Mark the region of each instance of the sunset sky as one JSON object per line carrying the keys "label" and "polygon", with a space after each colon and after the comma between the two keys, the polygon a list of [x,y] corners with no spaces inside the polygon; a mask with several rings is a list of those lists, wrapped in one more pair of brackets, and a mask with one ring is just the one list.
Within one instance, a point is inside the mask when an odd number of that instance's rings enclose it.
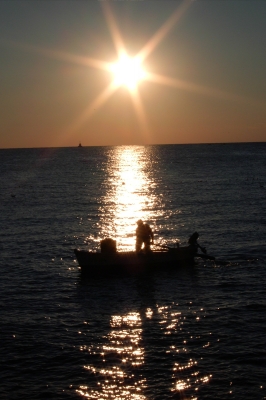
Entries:
{"label": "sunset sky", "polygon": [[[0,148],[72,146],[108,145],[206,143],[266,141],[266,1],[241,0],[135,1],[67,1],[62,0],[44,1],[2,1],[0,3],[0,48],[1,54],[0,73]],[[140,81],[135,82],[130,74],[133,59],[136,55],[141,69]],[[124,65],[114,65],[121,56],[125,56]]]}

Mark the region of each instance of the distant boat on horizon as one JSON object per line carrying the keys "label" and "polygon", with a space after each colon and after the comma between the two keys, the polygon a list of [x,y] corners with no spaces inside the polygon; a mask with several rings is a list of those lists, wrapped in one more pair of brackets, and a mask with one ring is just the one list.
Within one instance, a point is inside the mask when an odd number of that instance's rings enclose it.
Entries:
{"label": "distant boat on horizon", "polygon": [[83,144],[79,143],[78,147],[82,147],[82,145]]}

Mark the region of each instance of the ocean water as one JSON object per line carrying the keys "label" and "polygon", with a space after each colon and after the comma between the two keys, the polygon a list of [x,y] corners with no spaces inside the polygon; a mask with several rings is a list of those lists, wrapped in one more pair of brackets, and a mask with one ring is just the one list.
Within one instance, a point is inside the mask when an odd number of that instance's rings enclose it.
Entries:
{"label": "ocean water", "polygon": [[[0,251],[1,359],[0,399],[115,399],[119,400],[218,399],[266,399],[266,251],[265,247],[266,219],[266,143],[242,144],[136,146],[0,150]],[[149,276],[82,278],[72,249],[77,248],[98,250],[101,238],[110,237],[116,239],[119,251],[134,249],[136,222],[139,218],[149,222],[154,230],[156,244],[186,245],[189,235],[196,231],[200,234],[199,243],[207,247],[208,253],[216,257],[216,262],[199,260],[193,268],[169,271],[165,268]]]}

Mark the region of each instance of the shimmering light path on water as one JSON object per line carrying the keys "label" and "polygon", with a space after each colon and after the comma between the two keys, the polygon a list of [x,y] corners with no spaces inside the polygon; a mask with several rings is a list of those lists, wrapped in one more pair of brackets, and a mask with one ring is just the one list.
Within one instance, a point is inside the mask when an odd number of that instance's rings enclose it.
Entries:
{"label": "shimmering light path on water", "polygon": [[127,250],[132,250],[133,237],[136,227],[136,222],[139,218],[156,220],[160,208],[161,197],[157,195],[156,190],[157,184],[155,180],[152,167],[154,162],[153,157],[154,153],[149,148],[131,146],[133,147],[115,147],[108,152],[108,160],[105,172],[106,176],[104,181],[105,195],[102,201],[101,210],[103,214],[101,225],[101,237],[114,237],[118,239],[118,244],[120,251]]}
{"label": "shimmering light path on water", "polygon": [[[266,181],[265,144],[170,146],[0,150],[1,288],[0,292],[2,349],[0,397],[4,399],[121,399],[125,400],[198,399],[266,399],[265,289],[266,285],[265,261]],[[135,221],[141,217],[153,226],[157,243],[174,244],[177,240],[184,246],[190,234],[196,230],[200,232],[200,242],[207,247],[209,253],[216,256],[216,262],[199,260],[194,267],[169,271],[165,268],[153,275],[136,277],[84,279],[80,275],[73,252],[74,247],[98,249],[101,238],[108,236],[116,238],[119,249],[134,249]]]}

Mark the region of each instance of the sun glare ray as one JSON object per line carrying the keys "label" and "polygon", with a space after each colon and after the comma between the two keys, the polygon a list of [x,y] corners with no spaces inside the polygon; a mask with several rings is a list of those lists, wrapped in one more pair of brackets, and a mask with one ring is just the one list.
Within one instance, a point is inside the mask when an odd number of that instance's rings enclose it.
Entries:
{"label": "sun glare ray", "polygon": [[103,12],[105,16],[106,21],[109,27],[109,29],[111,33],[114,45],[115,45],[118,56],[119,57],[123,56],[126,52],[122,37],[119,30],[113,14],[111,10],[110,5],[108,1],[106,1],[101,3],[102,5]]}
{"label": "sun glare ray", "polygon": [[137,56],[131,58],[127,55],[125,47],[119,30],[110,6],[108,2],[103,2],[102,6],[107,23],[109,27],[118,56],[118,61],[110,65],[110,70],[114,76],[114,83],[118,89],[122,85],[126,86],[129,90],[142,134],[145,138],[145,141],[148,141],[150,137],[150,132],[146,115],[137,88],[138,83],[146,78],[146,72],[142,66],[143,57]]}
{"label": "sun glare ray", "polygon": [[151,137],[150,129],[144,108],[144,107],[142,103],[141,98],[138,91],[137,90],[134,92],[134,96],[131,96],[132,98],[134,108],[138,119],[141,132],[144,137],[144,141],[149,144]]}
{"label": "sun glare ray", "polygon": [[113,79],[107,87],[93,99],[85,109],[72,123],[66,131],[57,137],[56,143],[60,145],[63,135],[65,140],[75,134],[115,92],[122,86],[127,88],[132,101],[141,132],[145,142],[149,142],[151,138],[148,120],[138,89],[138,85],[143,81],[159,84],[177,89],[215,98],[243,103],[255,106],[265,106],[264,102],[257,101],[249,98],[217,89],[195,84],[166,76],[149,72],[144,69],[142,64],[146,59],[155,49],[185,13],[194,0],[184,0],[175,11],[162,25],[138,53],[133,57],[128,55],[124,42],[111,8],[110,1],[101,2],[103,12],[117,53],[117,60],[114,62],[108,62],[88,57],[71,54],[67,52],[44,48],[28,44],[4,40],[0,39],[0,43],[5,46],[13,47],[18,49],[54,59],[107,71],[113,75]]}
{"label": "sun glare ray", "polygon": [[[97,108],[98,110],[108,99],[108,98],[112,96],[116,90],[117,89],[113,82],[111,82],[110,85],[105,88],[105,90],[100,93],[94,100],[75,120],[71,125],[61,136],[64,136],[64,140],[70,137],[75,134],[88,119],[97,112]],[[57,141],[61,140],[59,139],[59,137]]]}
{"label": "sun glare ray", "polygon": [[179,19],[180,19],[192,2],[192,0],[185,0],[168,19],[146,44],[138,54],[138,56],[142,59],[140,60],[145,60],[148,56],[158,45],[175,25]]}
{"label": "sun glare ray", "polygon": [[178,20],[183,14],[192,0],[184,0],[173,15],[167,20],[153,37],[135,57],[130,57],[128,55],[119,29],[111,9],[109,2],[102,2],[102,9],[114,43],[118,57],[117,62],[112,63],[87,57],[75,55],[66,52],[43,48],[32,45],[12,42],[5,42],[4,44],[19,48],[23,50],[51,58],[77,64],[109,71],[114,75],[113,80],[107,88],[97,96],[81,114],[77,117],[66,131],[56,139],[58,143],[64,134],[64,140],[70,137],[80,129],[85,122],[95,114],[95,110],[99,109],[108,99],[117,90],[122,86],[127,87],[131,96],[137,119],[139,123],[141,134],[145,137],[145,141],[149,141],[150,135],[147,118],[141,100],[137,87],[142,80],[153,80],[151,74],[147,75],[146,71],[142,68],[142,62],[155,48],[163,39]]}
{"label": "sun glare ray", "polygon": [[244,96],[240,96],[235,94],[219,90],[220,89],[209,88],[205,86],[200,85],[165,76],[148,72],[145,77],[145,80],[155,83],[160,84],[174,88],[176,88],[195,93],[216,98],[220,98],[220,99],[233,101],[260,106],[265,106],[265,103],[257,101],[253,99],[248,98]]}
{"label": "sun glare ray", "polygon": [[69,53],[56,50],[49,49],[43,48],[36,46],[23,43],[19,43],[11,41],[5,41],[1,40],[2,43],[8,46],[15,47],[26,51],[44,56],[50,58],[64,61],[72,63],[91,67],[108,71],[110,67],[110,63],[100,60],[83,56],[80,56]]}

